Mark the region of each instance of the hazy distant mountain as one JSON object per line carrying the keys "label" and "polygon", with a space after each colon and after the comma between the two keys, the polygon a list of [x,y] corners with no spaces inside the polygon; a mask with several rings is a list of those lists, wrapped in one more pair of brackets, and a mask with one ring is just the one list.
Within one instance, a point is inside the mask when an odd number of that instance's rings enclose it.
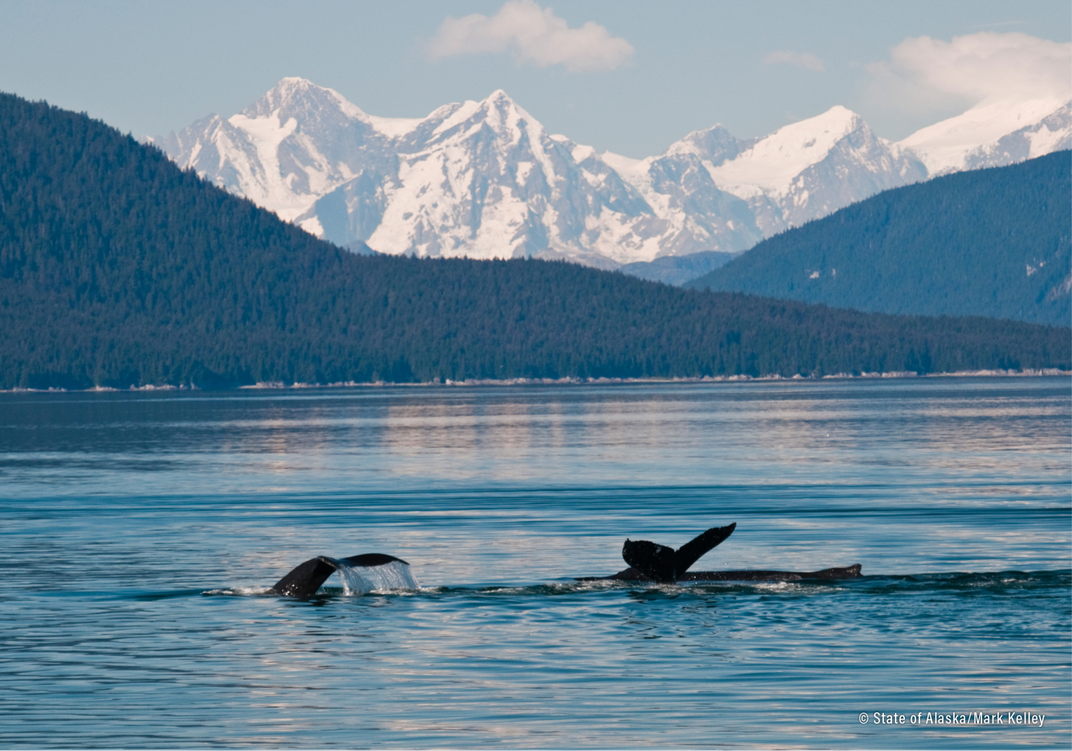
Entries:
{"label": "hazy distant mountain", "polygon": [[1066,326],[1072,325],[1072,152],[1062,151],[1015,165],[946,175],[924,183],[883,192],[824,218],[765,240],[743,255],[685,286],[739,292],[861,310],[910,315],[976,315]]}
{"label": "hazy distant mountain", "polygon": [[679,286],[691,280],[702,276],[726,264],[738,254],[718,251],[704,251],[699,253],[677,256],[663,256],[648,262],[635,262],[623,265],[618,269],[624,273],[643,279]]}
{"label": "hazy distant mountain", "polygon": [[[370,116],[335,92],[297,78],[287,78],[243,112],[225,119],[215,115],[153,142],[179,164],[337,244],[357,248],[362,241],[382,253],[474,258],[565,257],[604,268],[707,251],[740,252],[761,240],[884,190],[926,179],[930,173],[919,155],[934,160],[940,134],[894,145],[874,135],[862,118],[840,106],[755,140],[739,140],[720,126],[688,135],[658,156],[637,160],[596,150],[547,132],[538,121],[499,90],[482,101],[447,104],[421,119],[393,119]],[[1060,122],[1024,121],[1034,111],[1026,111],[1019,121],[1005,116],[1000,127],[987,129],[986,138],[1001,130],[999,146],[959,162],[971,169],[1004,149],[1013,160],[1027,138],[1029,154],[1062,144]]]}

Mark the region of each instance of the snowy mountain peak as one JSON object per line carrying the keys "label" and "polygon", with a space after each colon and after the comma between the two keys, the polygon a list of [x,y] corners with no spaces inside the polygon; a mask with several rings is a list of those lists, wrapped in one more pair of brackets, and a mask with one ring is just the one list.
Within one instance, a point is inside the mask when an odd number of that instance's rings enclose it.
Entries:
{"label": "snowy mountain peak", "polygon": [[402,151],[408,153],[434,147],[439,149],[449,143],[460,144],[485,132],[494,133],[494,138],[504,148],[524,142],[532,144],[544,139],[543,126],[501,90],[497,90],[482,100],[448,104],[438,108],[422,120],[414,123],[405,134],[401,134],[398,148]]}
{"label": "snowy mountain peak", "polygon": [[525,110],[520,106],[502,90],[496,90],[482,101],[474,103],[466,102],[465,105],[474,105],[472,112],[473,116],[481,119],[496,131],[514,131],[521,127],[522,120],[526,125],[535,126],[542,131],[542,126]]}
{"label": "snowy mountain peak", "polygon": [[542,129],[538,122],[528,113],[518,105],[503,90],[497,90],[479,103],[475,113],[479,115],[492,129],[501,132],[515,132],[522,127],[522,123]]}
{"label": "snowy mountain peak", "polygon": [[900,146],[917,154],[926,165],[931,176],[990,166],[1001,166],[1072,147],[1072,103],[1053,98],[1044,98],[1022,101],[986,101],[961,114],[920,130],[900,142]]}
{"label": "snowy mountain peak", "polygon": [[769,234],[815,219],[879,191],[924,179],[927,171],[917,159],[875,136],[860,116],[844,107],[835,106],[820,115],[785,126],[756,142],[734,159],[712,169],[711,175],[719,186],[752,204],[762,231]]}
{"label": "snowy mountain peak", "polygon": [[[792,125],[806,124],[810,127],[814,127],[820,124],[835,128],[839,127],[850,129],[856,127],[863,119],[855,112],[841,105],[836,105],[821,114]],[[793,126],[784,126],[788,128]]]}
{"label": "snowy mountain peak", "polygon": [[501,110],[505,110],[518,107],[512,98],[503,90],[497,89],[482,101],[484,105],[497,108]]}
{"label": "snowy mountain peak", "polygon": [[572,258],[593,265],[608,266],[704,251],[743,251],[768,235],[822,216],[883,190],[926,179],[930,172],[1011,163],[1072,145],[1072,105],[1058,101],[1000,107],[980,105],[961,116],[923,130],[895,146],[875,136],[860,116],[840,105],[757,139],[739,140],[721,125],[690,133],[657,156],[633,160],[553,135],[500,88],[483,99],[442,105],[425,117],[407,119],[370,116],[332,90],[295,77],[283,79],[255,103],[226,119],[213,115],[154,142],[182,166],[342,247],[362,242],[383,253],[491,258],[529,255]]}
{"label": "snowy mountain peak", "polygon": [[275,116],[282,118],[320,112],[324,110],[337,111],[352,119],[365,120],[367,115],[334,90],[318,86],[305,79],[296,77],[289,77],[281,80],[259,100],[242,111],[241,115],[253,119]]}
{"label": "snowy mountain peak", "polygon": [[822,161],[849,134],[862,129],[866,138],[871,133],[860,117],[844,107],[837,106],[818,116],[785,126],[756,142],[736,158],[713,171],[715,180],[743,198],[750,198],[758,192],[766,192],[783,195],[790,191],[794,180],[805,170]]}
{"label": "snowy mountain peak", "polygon": [[671,145],[663,156],[670,156],[692,154],[697,156],[706,164],[711,167],[715,167],[730,159],[735,158],[741,151],[745,144],[734,136],[720,123],[710,128],[693,132]]}
{"label": "snowy mountain peak", "polygon": [[784,166],[802,166],[813,163],[831,151],[839,141],[851,133],[862,128],[870,132],[863,120],[855,113],[841,106],[835,106],[823,114],[785,126],[757,142],[747,153],[745,158],[752,161],[778,160]]}

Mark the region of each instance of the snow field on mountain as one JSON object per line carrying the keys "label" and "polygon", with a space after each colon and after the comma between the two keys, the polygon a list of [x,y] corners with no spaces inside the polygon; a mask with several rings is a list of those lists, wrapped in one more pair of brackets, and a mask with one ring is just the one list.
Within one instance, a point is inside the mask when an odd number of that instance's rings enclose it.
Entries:
{"label": "snow field on mountain", "polygon": [[[1070,147],[1070,105],[1049,100],[1011,106],[981,105],[893,144],[875,136],[860,117],[843,106],[784,127],[765,137],[744,141],[719,126],[689,134],[659,155],[636,161],[547,133],[540,123],[499,89],[483,100],[443,105],[424,118],[385,118],[368,115],[336,92],[297,78],[286,78],[248,109],[225,120],[213,116],[155,141],[178,163],[323,237],[332,226],[331,240],[345,246],[361,240],[381,253],[504,259],[520,255],[559,256],[603,267],[703,251],[739,251],[772,234],[822,216],[878,192],[949,171],[1008,163]],[[346,202],[335,201],[331,218],[321,199],[344,185]],[[345,211],[352,220],[342,223],[338,211]]]}

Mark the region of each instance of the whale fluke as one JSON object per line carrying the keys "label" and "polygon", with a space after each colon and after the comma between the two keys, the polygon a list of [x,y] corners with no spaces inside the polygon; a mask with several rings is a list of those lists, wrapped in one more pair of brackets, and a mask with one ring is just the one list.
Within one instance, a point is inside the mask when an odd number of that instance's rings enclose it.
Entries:
{"label": "whale fluke", "polygon": [[648,541],[626,540],[621,554],[630,567],[612,576],[600,577],[581,577],[578,581],[618,580],[629,581],[654,581],[660,583],[674,583],[680,581],[772,581],[841,580],[861,577],[861,564],[831,568],[810,572],[797,572],[770,570],[745,570],[689,572],[689,568],[704,555],[731,535],[737,525],[731,524],[724,527],[710,528],[677,550]]}
{"label": "whale fluke", "polygon": [[372,553],[337,559],[326,556],[319,556],[301,563],[282,578],[271,588],[273,592],[280,595],[304,599],[313,596],[320,587],[341,565],[371,567],[384,565],[394,562],[399,562],[408,565],[406,561],[386,554]]}
{"label": "whale fluke", "polygon": [[[696,561],[731,535],[736,527],[734,523],[727,526],[712,528],[707,530],[677,550],[648,541],[632,541],[627,539],[623,547],[623,558],[630,568],[647,578],[662,583],[669,583],[679,580]],[[621,572],[620,576],[628,572]]]}

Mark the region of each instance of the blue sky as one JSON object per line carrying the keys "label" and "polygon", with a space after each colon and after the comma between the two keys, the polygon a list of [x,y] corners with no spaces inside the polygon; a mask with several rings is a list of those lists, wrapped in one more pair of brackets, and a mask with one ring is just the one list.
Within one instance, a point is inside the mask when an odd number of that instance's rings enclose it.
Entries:
{"label": "blue sky", "polygon": [[[1013,93],[1040,80],[1072,89],[1072,69],[1062,61],[1072,47],[1072,5],[1066,0],[895,0],[728,1],[540,0],[352,2],[201,1],[0,2],[0,90],[87,113],[136,136],[167,133],[211,113],[232,115],[257,99],[283,76],[300,76],[334,89],[371,115],[419,118],[445,102],[482,98],[501,87],[549,129],[598,148],[637,157],[659,153],[686,133],[721,122],[739,137],[758,136],[840,104],[861,114],[877,134],[894,141],[1005,89]],[[1011,41],[1015,50],[1001,64],[1001,76],[979,63],[978,54]]]}

